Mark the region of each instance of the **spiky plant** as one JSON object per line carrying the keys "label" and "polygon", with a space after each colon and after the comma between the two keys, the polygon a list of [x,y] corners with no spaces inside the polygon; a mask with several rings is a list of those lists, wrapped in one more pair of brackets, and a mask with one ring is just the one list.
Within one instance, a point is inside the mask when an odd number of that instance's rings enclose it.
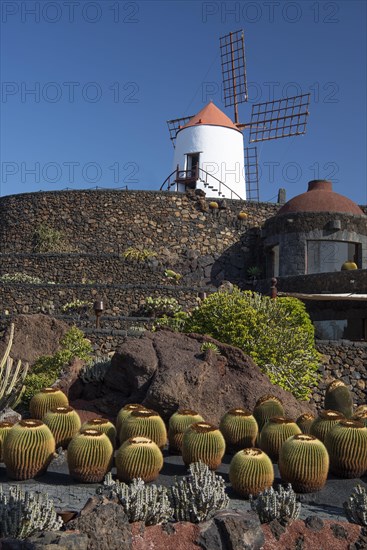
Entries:
{"label": "spiky plant", "polygon": [[109,419],[103,418],[94,418],[87,421],[81,426],[80,430],[81,432],[87,429],[94,429],[101,432],[105,433],[109,438],[113,447],[116,448],[116,429],[113,423],[108,420]]}
{"label": "spiky plant", "polygon": [[367,469],[367,429],[362,422],[345,419],[336,424],[328,433],[325,439],[325,445],[329,453],[330,459],[330,471],[338,477],[347,478],[356,478],[362,476]]}
{"label": "spiky plant", "polygon": [[277,416],[284,416],[284,408],[282,403],[280,399],[275,396],[271,395],[264,395],[257,401],[253,413],[253,415],[257,422],[259,431],[260,433],[263,427],[270,418]]}
{"label": "spiky plant", "polygon": [[195,411],[190,409],[179,409],[170,417],[169,422],[168,432],[169,448],[170,452],[176,452],[181,453],[182,449],[182,441],[184,432],[191,424],[204,421],[203,417]]}
{"label": "spiky plant", "polygon": [[14,323],[12,323],[10,327],[10,333],[8,343],[3,356],[0,361],[0,411],[8,407],[15,407],[19,401],[24,388],[24,382],[28,369],[28,363],[25,364],[21,371],[22,361],[18,359],[15,369],[13,364],[14,362],[10,355],[13,342],[14,332]]}
{"label": "spiky plant", "polygon": [[136,478],[140,478],[145,482],[149,482],[154,480],[158,477],[159,473],[163,466],[163,456],[161,451],[157,445],[150,439],[143,437],[136,436],[125,441],[118,450],[115,459],[117,471],[117,477],[120,481],[129,482]]}
{"label": "spiky plant", "polygon": [[56,448],[62,447],[66,449],[72,438],[79,430],[81,426],[81,421],[78,413],[70,406],[59,406],[61,407],[56,407],[47,412],[43,418],[43,422],[49,427],[55,438]]}
{"label": "spiky plant", "polygon": [[280,450],[279,457],[279,470],[283,481],[291,484],[293,488],[296,492],[306,493],[318,491],[325,485],[328,473],[329,465],[329,456],[325,445],[319,440],[313,436],[302,433],[291,437],[285,441]]}
{"label": "spiky plant", "polygon": [[274,472],[273,465],[268,455],[258,448],[245,448],[234,455],[230,464],[229,471],[229,479],[234,491],[244,497],[248,497],[251,494],[256,495],[268,488],[272,486],[274,479]]}
{"label": "spiky plant", "polygon": [[351,392],[344,382],[341,380],[333,380],[328,386],[326,390],[325,397],[325,409],[331,410],[335,410],[341,412],[346,418],[350,418],[353,413],[353,400]]}
{"label": "spiky plant", "polygon": [[280,449],[285,441],[290,437],[301,433],[301,430],[293,420],[285,417],[272,417],[265,425],[260,433],[259,442],[260,447],[274,462],[278,461]]}
{"label": "spiky plant", "polygon": [[163,448],[167,441],[167,431],[163,420],[158,413],[150,409],[141,410],[132,411],[130,415],[125,422],[121,425],[120,436],[120,441],[123,442],[132,437],[139,436],[145,437],[152,440],[157,444],[159,448]]}
{"label": "spiky plant", "polygon": [[63,406],[68,406],[69,404],[67,396],[60,390],[52,387],[48,387],[43,389],[32,397],[29,407],[31,417],[37,419],[42,419],[48,411],[56,407]]}
{"label": "spiky plant", "polygon": [[8,434],[10,429],[14,426],[14,422],[3,421],[1,422],[0,423],[0,462],[4,461],[3,460],[3,454],[2,450],[3,448],[4,442]]}
{"label": "spiky plant", "polygon": [[49,428],[41,421],[37,419],[25,419],[14,425],[8,433],[3,446],[3,459],[6,466],[8,476],[13,479],[20,480],[24,480],[32,478],[45,472],[55,453],[55,440]]}
{"label": "spiky plant", "polygon": [[297,418],[296,423],[304,434],[310,434],[311,425],[315,419],[314,415],[310,413],[303,413]]}
{"label": "spiky plant", "polygon": [[109,438],[106,434],[95,429],[85,429],[82,433],[78,433],[74,436],[69,444],[67,454],[67,459],[70,475],[78,481],[85,483],[97,483],[102,481],[107,472],[111,469],[113,456],[113,447]]}
{"label": "spiky plant", "polygon": [[258,432],[258,425],[253,415],[246,409],[238,407],[231,409],[225,413],[220,422],[219,428],[223,435],[226,442],[227,450],[230,452],[236,452],[242,449],[254,447]]}
{"label": "spiky plant", "polygon": [[122,407],[118,413],[116,419],[116,430],[118,439],[121,441],[120,433],[122,424],[123,424],[134,410],[143,410],[147,409],[143,405],[135,403],[130,403]]}
{"label": "spiky plant", "polygon": [[365,411],[361,408],[358,410],[352,415],[351,420],[355,420],[361,422],[367,427],[367,407]]}
{"label": "spiky plant", "polygon": [[310,435],[312,435],[324,442],[327,434],[333,426],[345,418],[343,414],[337,411],[331,410],[320,411],[319,415],[313,422],[310,429]]}
{"label": "spiky plant", "polygon": [[217,469],[221,462],[225,452],[225,441],[223,436],[218,427],[205,422],[199,422],[192,425],[184,432],[182,446],[182,457],[186,466],[189,466],[191,463],[200,461],[207,465],[211,470]]}

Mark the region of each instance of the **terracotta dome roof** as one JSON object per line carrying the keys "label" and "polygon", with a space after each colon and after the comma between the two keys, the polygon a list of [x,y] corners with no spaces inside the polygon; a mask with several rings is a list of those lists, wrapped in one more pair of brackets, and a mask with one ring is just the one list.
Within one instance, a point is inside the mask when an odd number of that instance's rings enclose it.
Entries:
{"label": "terracotta dome roof", "polygon": [[185,128],[202,124],[209,125],[221,126],[231,128],[239,131],[238,129],[229,117],[224,113],[211,101],[198,113],[191,118],[180,130]]}
{"label": "terracotta dome roof", "polygon": [[357,215],[365,215],[356,203],[344,196],[337,193],[332,190],[332,182],[324,180],[314,180],[309,182],[307,192],[301,194],[291,199],[281,207],[277,214],[278,215],[290,213],[309,212],[330,212],[347,213]]}

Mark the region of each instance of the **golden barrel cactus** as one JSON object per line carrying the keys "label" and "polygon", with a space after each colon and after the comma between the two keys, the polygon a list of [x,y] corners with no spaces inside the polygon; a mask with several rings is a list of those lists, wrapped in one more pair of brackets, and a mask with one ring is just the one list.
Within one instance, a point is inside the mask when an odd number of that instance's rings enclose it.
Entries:
{"label": "golden barrel cactus", "polygon": [[61,407],[56,407],[47,412],[43,418],[43,422],[47,425],[53,434],[55,439],[56,448],[62,447],[66,448],[74,435],[78,432],[81,426],[81,421],[78,413],[70,406],[59,406]]}
{"label": "golden barrel cactus", "polygon": [[86,483],[97,483],[102,482],[106,474],[111,469],[113,456],[113,446],[108,436],[103,432],[92,429],[85,429],[82,433],[78,433],[74,436],[69,444],[67,454],[67,458],[70,475],[78,481]]}
{"label": "golden barrel cactus", "polygon": [[169,450],[174,453],[176,452],[181,453],[182,447],[183,434],[185,431],[191,424],[204,421],[203,417],[195,411],[190,409],[179,409],[170,417],[168,430]]}
{"label": "golden barrel cactus", "polygon": [[242,449],[254,447],[258,432],[258,426],[256,420],[252,414],[246,409],[238,407],[231,409],[225,413],[220,422],[219,428],[223,435],[226,442],[226,447],[229,452],[236,452]]}
{"label": "golden barrel cactus", "polygon": [[158,477],[159,473],[163,466],[163,456],[161,451],[157,445],[151,440],[147,438],[138,436],[130,438],[123,443],[116,453],[115,461],[117,470],[117,477],[120,481],[129,482],[136,478],[140,478],[145,482],[149,482],[154,480]]}
{"label": "golden barrel cactus", "polygon": [[274,470],[273,465],[268,455],[258,448],[245,448],[235,454],[231,461],[229,469],[229,479],[234,491],[240,495],[246,498],[251,495],[255,496],[266,489],[272,486],[274,479]]}
{"label": "golden barrel cactus", "polygon": [[225,441],[223,436],[218,427],[205,422],[199,422],[192,425],[184,432],[182,446],[182,457],[186,467],[192,463],[201,461],[205,464],[212,470],[217,469],[221,462],[225,452]]}
{"label": "golden barrel cactus", "polygon": [[60,390],[56,388],[49,387],[43,389],[32,397],[29,407],[31,417],[37,419],[42,419],[48,411],[56,407],[63,406],[68,406],[69,404],[67,396]]}

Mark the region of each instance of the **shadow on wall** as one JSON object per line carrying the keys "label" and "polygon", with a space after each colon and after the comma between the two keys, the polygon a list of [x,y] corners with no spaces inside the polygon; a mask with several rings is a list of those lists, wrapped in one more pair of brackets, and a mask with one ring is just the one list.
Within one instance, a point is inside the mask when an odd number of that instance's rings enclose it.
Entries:
{"label": "shadow on wall", "polygon": [[241,286],[251,278],[248,271],[250,268],[259,267],[259,276],[264,273],[265,267],[265,256],[260,237],[260,228],[249,228],[246,232],[241,235],[240,240],[225,250],[215,261],[211,268],[210,275],[210,280],[211,284],[217,287],[225,280],[237,285]]}

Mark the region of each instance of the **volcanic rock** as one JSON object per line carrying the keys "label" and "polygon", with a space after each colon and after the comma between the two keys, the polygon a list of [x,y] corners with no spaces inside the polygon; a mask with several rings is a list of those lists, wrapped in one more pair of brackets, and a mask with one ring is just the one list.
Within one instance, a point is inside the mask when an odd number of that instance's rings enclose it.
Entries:
{"label": "volcanic rock", "polygon": [[[305,402],[300,402],[290,393],[271,383],[267,376],[263,374],[253,360],[239,349],[219,342],[207,336],[175,333],[169,330],[161,330],[154,333],[147,333],[141,339],[127,338],[112,358],[111,366],[104,380],[106,396],[93,403],[102,410],[108,399],[110,406],[115,406],[115,415],[120,407],[129,402],[141,402],[146,406],[155,410],[167,420],[179,408],[188,408],[196,410],[208,421],[218,423],[222,415],[229,409],[235,407],[243,407],[253,410],[257,400],[265,394],[273,394],[283,401],[287,415],[294,418],[305,412],[315,412],[314,408]],[[220,356],[209,349],[204,354],[200,348],[204,342],[213,342],[218,348]],[[111,391],[113,395],[114,404],[111,400]],[[116,396],[120,396],[119,403]]]}

